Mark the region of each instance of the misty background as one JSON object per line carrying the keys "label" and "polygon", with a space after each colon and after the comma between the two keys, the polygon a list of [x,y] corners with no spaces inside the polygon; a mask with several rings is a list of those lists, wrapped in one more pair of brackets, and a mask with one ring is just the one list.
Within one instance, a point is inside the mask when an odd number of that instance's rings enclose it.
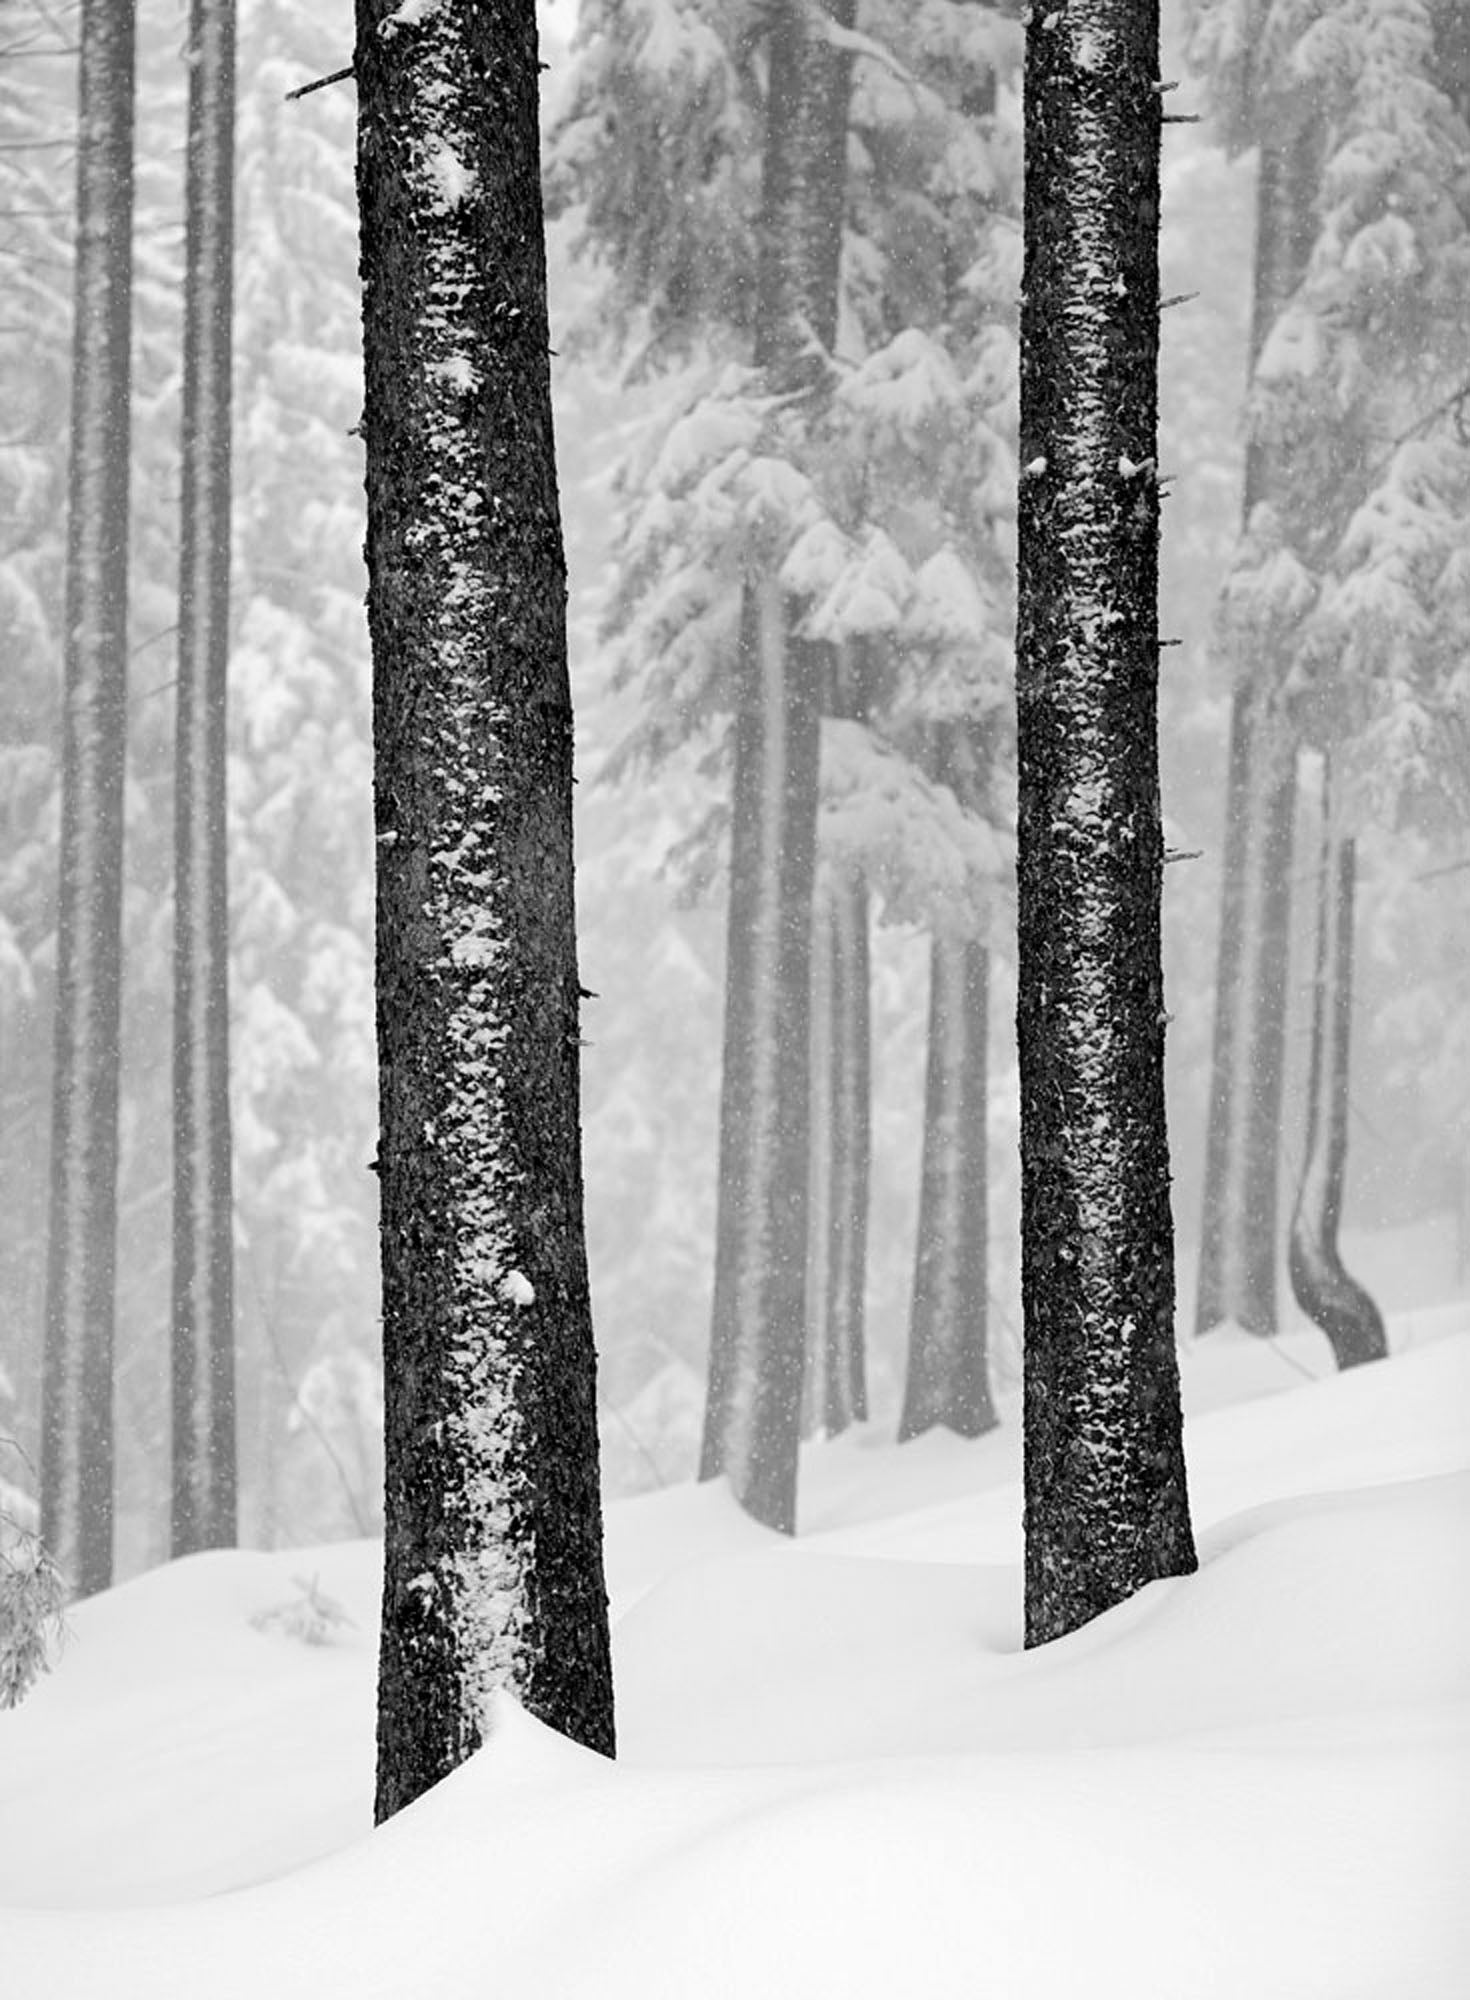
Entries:
{"label": "misty background", "polygon": [[[373,1532],[380,1524],[370,744],[364,589],[354,105],[349,84],[292,103],[286,91],[338,68],[351,50],[352,7],[253,0],[240,9],[230,858],[242,1541],[282,1545]],[[597,316],[597,271],[577,255],[575,216],[556,221],[549,238],[559,451],[578,735],[578,890],[584,1008],[584,1161],[605,1474],[611,1495],[691,1476],[701,1420],[711,1281],[725,925],[719,865],[702,835],[729,786],[718,732],[700,731],[650,777],[605,774],[637,715],[637,694],[615,687],[601,620],[614,579],[618,466],[680,405],[679,379],[627,385],[578,354],[578,326]],[[64,56],[0,66],[0,1422],[26,1456],[0,1475],[27,1488],[38,1460],[68,403],[74,66]],[[117,1351],[118,1574],[164,1558],[167,1425],[172,706],[178,473],[184,10],[177,0],[140,0],[135,301],[134,525]],[[1171,127],[1165,148],[1161,265],[1164,293],[1200,296],[1164,317],[1160,467],[1176,479],[1165,513],[1161,630],[1182,642],[1162,656],[1161,730],[1167,846],[1200,854],[1165,878],[1166,996],[1173,1017],[1168,1046],[1181,1328],[1191,1325],[1219,903],[1228,687],[1210,640],[1214,607],[1239,527],[1254,162],[1229,162],[1206,127]],[[1388,1313],[1437,1300],[1462,1287],[1470,1267],[1470,866],[1467,828],[1452,817],[1363,826],[1346,1260]],[[902,1387],[919,1176],[928,962],[927,934],[881,907],[873,934],[874,1141],[867,1342],[874,1425],[891,1433]],[[995,958],[991,1106],[991,1367],[1002,1399],[1020,1376],[1015,1076],[1009,965]],[[1279,1141],[1286,1200],[1301,1156],[1317,831],[1310,808],[1313,759],[1299,829],[1286,1115]],[[543,124],[550,126],[567,81],[575,7],[543,8]],[[1182,76],[1178,9],[1167,7],[1165,75]]]}

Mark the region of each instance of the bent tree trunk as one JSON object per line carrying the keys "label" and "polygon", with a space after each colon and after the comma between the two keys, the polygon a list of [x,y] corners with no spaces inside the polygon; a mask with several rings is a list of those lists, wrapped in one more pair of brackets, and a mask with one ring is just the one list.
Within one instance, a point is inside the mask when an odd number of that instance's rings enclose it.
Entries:
{"label": "bent tree trunk", "polygon": [[135,40],[133,0],[84,0],[81,16],[77,159],[75,300],[62,713],[60,854],[41,1479],[41,1535],[63,1575],[83,1596],[108,1587],[112,1577],[113,1406],[123,811],[126,712],[131,276]]}
{"label": "bent tree trunk", "polygon": [[235,0],[194,0],[190,24],[182,466],[179,677],[175,762],[175,951],[172,1354],[173,1440],[172,1554],[232,1545],[237,1537],[231,1135],[229,1100],[229,1035],[226,744],[231,532],[230,502]]}
{"label": "bent tree trunk", "polygon": [[483,1739],[490,1696],[506,1689],[549,1726],[610,1755],[614,1716],[601,1540],[594,1364],[582,1215],[572,843],[572,718],[567,674],[564,561],[554,463],[538,136],[538,55],[534,0],[408,11],[387,0],[358,0],[356,53],[377,849],[378,1024],[386,1478],[376,1815],[384,1820],[461,1762]]}
{"label": "bent tree trunk", "polygon": [[1195,1567],[1182,1456],[1164,1088],[1160,907],[1163,856],[1157,761],[1157,254],[1160,113],[1157,0],[1074,0],[1066,9],[1033,7],[1027,29],[1025,88],[1025,257],[1021,327],[1021,477],[1018,522],[1018,1027],[1020,1064],[1027,1644],[1063,1635],[1152,1580]]}
{"label": "bent tree trunk", "polygon": [[[779,587],[772,577],[753,577],[744,586],[733,736],[734,757],[715,1281],[701,1479],[724,1472],[739,1503],[758,1520],[785,1533],[794,1533],[805,1346],[810,1146],[810,983],[821,698],[830,649],[798,638]],[[771,10],[755,361],[773,392],[792,397],[820,387],[807,352],[812,333],[829,352],[835,337],[841,208],[823,188],[823,172],[842,174],[846,148],[832,152],[832,133],[846,130],[851,58],[832,49],[803,0],[782,0]],[[840,0],[828,10],[839,22],[850,19],[850,6]]]}
{"label": "bent tree trunk", "polygon": [[1324,763],[1322,844],[1318,884],[1318,923],[1308,1095],[1306,1152],[1289,1237],[1289,1273],[1294,1294],[1303,1311],[1327,1336],[1340,1369],[1386,1357],[1386,1330],[1376,1302],[1342,1265],[1338,1242],[1345,1184],[1349,1098],[1355,886],[1355,842],[1334,823],[1329,766]]}
{"label": "bent tree trunk", "polygon": [[[1290,930],[1290,895],[1297,787],[1296,735],[1282,696],[1284,661],[1270,656],[1236,662],[1227,786],[1220,930],[1195,1328],[1200,1334],[1229,1319],[1262,1336],[1276,1331],[1278,1152],[1282,1110]],[[1257,196],[1254,296],[1251,337],[1252,370],[1279,314],[1301,282],[1311,248],[1318,167],[1316,134],[1308,121],[1297,133],[1261,147]],[[1246,453],[1243,520],[1264,500],[1283,505],[1288,468],[1281,455],[1253,440]]]}

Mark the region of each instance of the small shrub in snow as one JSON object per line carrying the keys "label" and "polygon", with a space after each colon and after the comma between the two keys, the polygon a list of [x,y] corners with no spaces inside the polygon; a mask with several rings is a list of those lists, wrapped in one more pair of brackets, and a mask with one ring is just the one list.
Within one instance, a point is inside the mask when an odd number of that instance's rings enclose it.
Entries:
{"label": "small shrub in snow", "polygon": [[0,1515],[0,1709],[16,1708],[43,1671],[49,1670],[51,1648],[62,1640],[65,1583],[39,1538]]}
{"label": "small shrub in snow", "polygon": [[249,1621],[254,1629],[264,1632],[277,1632],[312,1646],[326,1646],[342,1642],[346,1628],[355,1628],[355,1622],[340,1604],[321,1588],[318,1579],[297,1576],[292,1579],[300,1595],[253,1615]]}

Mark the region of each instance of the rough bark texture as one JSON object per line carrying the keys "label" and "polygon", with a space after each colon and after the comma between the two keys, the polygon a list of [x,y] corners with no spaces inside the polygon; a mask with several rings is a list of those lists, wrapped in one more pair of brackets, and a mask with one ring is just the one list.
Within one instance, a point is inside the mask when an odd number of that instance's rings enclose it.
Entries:
{"label": "rough bark texture", "polygon": [[1144,0],[1074,0],[1065,8],[1033,8],[1027,29],[1025,263],[1022,311],[1018,643],[1018,969],[1025,1372],[1026,1637],[1033,1646],[1069,1631],[1153,1579],[1195,1566],[1182,1459],[1164,1092],[1160,911],[1162,840],[1157,768],[1157,604],[1158,8]]}
{"label": "rough bark texture", "polygon": [[[809,1148],[810,969],[818,787],[820,698],[828,649],[799,639],[775,581],[753,577],[745,586],[733,736],[732,818],[715,1285],[701,1478],[725,1474],[737,1499],[756,1520],[794,1533],[806,1322]],[[771,10],[768,34],[769,89],[763,173],[756,364],[776,394],[821,396],[827,370],[810,337],[830,351],[836,324],[841,205],[824,186],[834,130],[845,130],[851,62],[821,38],[819,17],[798,0],[782,0]],[[850,19],[850,7],[840,0],[832,17]]]}
{"label": "rough bark texture", "polygon": [[41,1533],[63,1574],[82,1595],[106,1588],[112,1577],[113,1354],[121,937],[121,897],[126,698],[134,12],[132,0],[84,0],[81,11],[74,342],[66,583],[60,853],[49,1235],[45,1321]]}
{"label": "rough bark texture", "polygon": [[377,1816],[385,1819],[462,1761],[482,1741],[490,1695],[507,1689],[541,1719],[585,1744],[611,1754],[613,1725],[579,1145],[579,1038],[571,834],[572,720],[566,663],[565,576],[551,425],[544,241],[538,165],[537,46],[534,0],[490,0],[398,12],[389,0],[358,0],[356,54],[366,382],[369,620],[373,648],[386,1478],[385,1567],[379,1689]]}
{"label": "rough bark texture", "polygon": [[[1232,701],[1216,997],[1195,1327],[1200,1334],[1227,1320],[1263,1336],[1276,1332],[1278,1154],[1282,1112],[1290,931],[1290,900],[1297,786],[1297,737],[1283,697],[1284,661],[1269,656],[1241,663]],[[1252,370],[1279,314],[1299,286],[1313,241],[1318,142],[1310,124],[1261,148],[1258,183],[1251,358]],[[1243,519],[1262,501],[1281,501],[1288,469],[1279,454],[1253,440],[1246,455]]]}
{"label": "rough bark texture", "polygon": [[235,0],[194,0],[190,20],[182,466],[179,677],[175,762],[175,1005],[173,1058],[172,1553],[234,1544],[237,1529],[228,957],[226,690],[229,647],[231,402]]}
{"label": "rough bark texture", "polygon": [[[979,939],[938,935],[932,939],[923,1152],[905,1391],[899,1429],[900,1440],[942,1424],[965,1436],[978,1436],[998,1422],[988,1383],[988,1047],[989,953]],[[927,759],[930,776],[951,788],[967,808],[983,812],[985,801],[979,747],[971,727],[951,721],[934,726]]]}
{"label": "rough bark texture", "polygon": [[1334,821],[1329,762],[1324,765],[1323,822],[1318,891],[1318,921],[1305,1154],[1289,1237],[1289,1274],[1299,1306],[1327,1336],[1340,1369],[1386,1357],[1385,1325],[1375,1301],[1342,1265],[1338,1240],[1345,1186],[1349,1102],[1355,883],[1355,843]]}

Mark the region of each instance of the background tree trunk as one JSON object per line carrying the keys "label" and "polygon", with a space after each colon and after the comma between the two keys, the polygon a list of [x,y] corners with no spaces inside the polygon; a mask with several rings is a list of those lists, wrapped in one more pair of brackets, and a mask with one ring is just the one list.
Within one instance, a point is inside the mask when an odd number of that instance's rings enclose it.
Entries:
{"label": "background tree trunk", "polygon": [[[979,1436],[998,1422],[990,1390],[988,1364],[988,1111],[989,951],[980,939],[935,934],[931,942],[928,1047],[920,1200],[905,1391],[898,1436],[905,1440],[941,1423],[963,1436]],[[979,811],[983,802],[976,747],[965,724],[952,722],[936,725],[930,775],[951,787],[965,807]]]}
{"label": "background tree trunk", "polygon": [[567,676],[564,563],[553,450],[538,140],[538,55],[534,0],[490,0],[398,21],[392,0],[358,0],[356,56],[366,392],[369,618],[373,646],[386,1484],[385,1568],[379,1690],[377,1818],[385,1819],[462,1761],[482,1740],[490,1695],[507,1689],[541,1720],[601,1752],[613,1750],[612,1692],[602,1559],[594,1362],[582,1217],[572,845],[572,718]]}
{"label": "background tree trunk", "polygon": [[1065,9],[1032,9],[1027,30],[1025,90],[1025,261],[1022,296],[1018,644],[1018,1026],[1021,1092],[1022,1286],[1025,1333],[1026,1639],[1031,1646],[1066,1633],[1153,1579],[1194,1568],[1181,1442],[1164,1090],[1160,911],[1162,840],[1157,767],[1157,258],[1160,110],[1157,5],[1144,0],[1075,0]]}
{"label": "background tree trunk", "polygon": [[1289,1272],[1294,1294],[1303,1311],[1327,1336],[1340,1369],[1385,1357],[1388,1350],[1383,1320],[1375,1301],[1342,1265],[1338,1241],[1346,1175],[1354,941],[1355,843],[1335,821],[1329,756],[1324,758],[1321,850],[1318,883],[1318,920],[1305,1154],[1290,1231]]}
{"label": "background tree trunk", "polygon": [[126,709],[134,71],[135,49],[133,0],[82,0],[80,28],[73,362],[61,752],[62,788],[41,1481],[42,1536],[62,1573],[81,1595],[107,1588],[112,1576],[113,1476],[113,1357],[121,958],[121,901]]}
{"label": "background tree trunk", "polygon": [[[1231,710],[1219,947],[1195,1329],[1200,1334],[1229,1319],[1261,1336],[1276,1332],[1278,1161],[1282,1115],[1297,769],[1297,730],[1283,703],[1283,661],[1269,656],[1239,663]],[[1313,205],[1319,170],[1317,134],[1309,122],[1261,152],[1257,190],[1255,272],[1251,341],[1252,371],[1275,322],[1302,280],[1315,232]],[[1287,468],[1279,454],[1253,439],[1246,454],[1243,522],[1262,501],[1283,502]]]}
{"label": "background tree trunk", "polygon": [[193,0],[188,48],[189,92],[187,175],[178,716],[175,751],[175,953],[172,1338],[173,1442],[172,1553],[232,1545],[237,1533],[231,1128],[229,1096],[229,925],[227,871],[227,707],[231,534],[231,397],[235,53],[235,0]]}
{"label": "background tree trunk", "polygon": [[[757,577],[744,587],[735,721],[715,1285],[700,1478],[725,1473],[740,1504],[758,1521],[794,1533],[805,1346],[810,1148],[810,974],[818,789],[820,702],[830,649],[799,638],[775,579]],[[832,157],[832,134],[845,131],[851,62],[821,37],[821,18],[798,0],[784,0],[771,10],[755,363],[777,395],[823,394],[827,366],[811,339],[829,352],[835,337],[842,201],[823,191],[823,174],[843,175],[845,148]]]}

